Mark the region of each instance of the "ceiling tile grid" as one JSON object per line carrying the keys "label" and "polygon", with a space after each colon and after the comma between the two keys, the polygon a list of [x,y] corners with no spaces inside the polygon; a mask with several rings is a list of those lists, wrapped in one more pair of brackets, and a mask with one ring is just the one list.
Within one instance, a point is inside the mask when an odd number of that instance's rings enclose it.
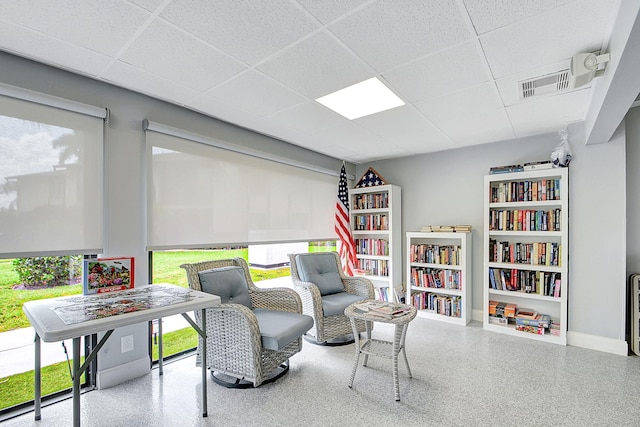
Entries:
{"label": "ceiling tile grid", "polygon": [[[621,0],[440,0],[418,1],[388,0],[113,0],[59,1],[34,0],[19,2],[0,2],[0,49],[5,51],[127,88],[335,157],[359,163],[384,158],[418,154],[556,131],[568,121],[583,120],[591,99],[592,85],[522,101],[518,93],[518,82],[568,68],[571,55],[607,47]],[[314,99],[376,76],[406,102],[405,106],[350,121],[320,105]]]}
{"label": "ceiling tile grid", "polygon": [[518,73],[546,64],[571,58],[576,53],[601,49],[607,40],[605,29],[617,10],[618,0],[582,0],[554,10],[553,13],[546,13],[487,34],[479,37],[494,78],[499,78]]}
{"label": "ceiling tile grid", "polygon": [[249,70],[229,80],[223,84],[208,92],[207,95],[217,99],[223,103],[241,109],[248,111],[258,117],[264,116],[275,111],[279,111],[297,104],[307,101],[305,97],[262,74],[253,70]]}
{"label": "ceiling tile grid", "polygon": [[282,49],[318,28],[317,24],[304,13],[299,6],[290,1],[274,0],[262,0],[258,1],[244,0],[208,1],[174,0],[169,3],[160,16],[200,38],[204,41],[251,65],[256,63]]}
{"label": "ceiling tile grid", "polygon": [[361,60],[351,53],[325,32],[320,32],[285,50],[261,64],[257,69],[306,96],[313,99],[326,95],[335,91],[370,78],[372,74],[370,70]]}
{"label": "ceiling tile grid", "polygon": [[463,0],[478,35],[480,35],[488,32],[526,19],[551,10],[568,3],[574,2],[576,0],[520,0],[516,1],[510,0]]}
{"label": "ceiling tile grid", "polygon": [[62,0],[54,2],[45,0],[31,0],[27,2],[19,2],[3,1],[0,9],[2,20],[35,30],[51,37],[66,41],[72,44],[107,55],[116,55],[121,47],[134,35],[139,26],[150,17],[149,13],[124,0],[110,0],[106,11],[102,0],[86,0],[81,2],[70,0]]}
{"label": "ceiling tile grid", "polygon": [[119,58],[122,61],[137,67],[145,71],[156,74],[199,91],[205,91],[228,79],[247,68],[244,64],[217,50],[188,34],[164,22],[156,20],[146,29]]}
{"label": "ceiling tile grid", "polygon": [[388,72],[382,74],[385,79],[401,94],[404,99],[410,102],[414,102],[439,96],[488,81],[490,78],[483,63],[484,61],[476,42],[467,42],[425,57]]}
{"label": "ceiling tile grid", "polygon": [[383,72],[426,55],[446,48],[469,39],[471,35],[461,15],[456,0],[433,0],[426,2],[410,2],[399,0],[377,1],[330,26],[329,30],[333,33],[377,71]]}

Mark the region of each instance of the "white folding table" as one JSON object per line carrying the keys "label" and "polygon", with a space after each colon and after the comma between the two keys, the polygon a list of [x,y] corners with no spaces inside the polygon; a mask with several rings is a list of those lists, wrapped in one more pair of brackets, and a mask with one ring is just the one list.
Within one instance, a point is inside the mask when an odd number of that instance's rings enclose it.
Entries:
{"label": "white folding table", "polygon": [[[23,310],[35,330],[35,420],[41,419],[41,381],[40,340],[47,342],[54,342],[73,339],[73,426],[80,426],[80,378],[112,333],[115,328],[149,321],[176,314],[181,314],[203,339],[202,358],[202,399],[203,417],[207,416],[206,339],[206,308],[220,304],[220,298],[214,295],[168,284],[154,284],[127,290],[94,295],[82,295],[52,298],[28,302],[23,305]],[[80,366],[80,337],[104,331],[106,333],[86,358]],[[202,315],[201,326],[196,324],[186,313],[200,309]]]}

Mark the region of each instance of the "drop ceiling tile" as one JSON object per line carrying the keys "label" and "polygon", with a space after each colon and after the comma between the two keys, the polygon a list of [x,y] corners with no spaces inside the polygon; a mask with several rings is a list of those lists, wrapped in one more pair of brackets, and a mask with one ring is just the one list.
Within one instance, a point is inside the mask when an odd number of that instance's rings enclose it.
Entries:
{"label": "drop ceiling tile", "polygon": [[345,49],[326,33],[322,32],[306,39],[257,67],[261,71],[311,99],[315,99],[372,77],[372,72],[356,57]]}
{"label": "drop ceiling tile", "polygon": [[258,132],[289,143],[296,144],[296,142],[307,136],[303,132],[280,125],[276,124],[269,120],[261,118],[252,123],[252,129]]}
{"label": "drop ceiling tile", "polygon": [[404,145],[413,146],[421,145],[424,152],[429,152],[429,145],[439,146],[443,143],[450,142],[449,138],[443,134],[411,105],[406,105],[361,118],[353,122],[378,135],[387,141],[393,141],[393,145],[406,146]]}
{"label": "drop ceiling tile", "polygon": [[483,35],[480,40],[493,75],[496,78],[518,73],[546,64],[565,60],[580,52],[587,52],[601,49],[608,41],[610,29],[619,5],[618,0],[582,0],[521,22]]}
{"label": "drop ceiling tile", "polygon": [[388,1],[379,1],[359,10],[330,26],[329,30],[335,34],[348,46],[379,72],[383,72],[426,55],[462,42],[469,39],[472,35],[462,17],[461,10],[455,0],[432,0],[428,2],[423,1],[403,2],[401,6],[396,2]]}
{"label": "drop ceiling tile", "polygon": [[185,104],[187,107],[205,114],[233,124],[251,129],[252,125],[260,118],[246,111],[228,105],[210,96],[202,95],[190,101]]}
{"label": "drop ceiling tile", "polygon": [[314,101],[310,101],[278,112],[268,116],[264,119],[272,121],[275,124],[297,130],[301,132],[308,132],[327,127],[336,126],[347,123],[349,120]]}
{"label": "drop ceiling tile", "polygon": [[300,4],[322,23],[326,24],[347,13],[359,6],[370,1],[372,0],[325,0],[321,1],[313,0],[297,0]]}
{"label": "drop ceiling tile", "polygon": [[130,1],[135,4],[136,4],[145,9],[152,12],[156,10],[163,2],[164,4],[164,0],[128,0]]}
{"label": "drop ceiling tile", "polygon": [[516,1],[494,0],[463,0],[478,35],[483,34],[490,31],[528,18],[548,11],[573,1],[575,0],[520,0]]}
{"label": "drop ceiling tile", "polygon": [[513,139],[515,136],[507,115],[503,108],[460,117],[452,116],[446,120],[441,122],[437,125],[441,130],[453,140],[455,146],[467,146],[503,140]]}
{"label": "drop ceiling tile", "polygon": [[438,97],[425,99],[414,104],[417,109],[424,113],[426,117],[435,123],[446,121],[451,116],[459,117],[480,112],[487,110],[494,110],[503,107],[494,83],[490,82]]}
{"label": "drop ceiling tile", "polygon": [[363,128],[352,122],[346,124],[334,127],[317,130],[309,134],[322,141],[327,141],[333,145],[347,147],[352,151],[359,152],[364,152],[369,155],[373,155],[385,145],[386,141],[382,138]]}
{"label": "drop ceiling tile", "polygon": [[468,42],[426,57],[389,72],[382,74],[387,80],[402,96],[407,102],[414,102],[429,98],[436,97],[476,85],[480,83],[490,81],[483,60],[476,42]]}
{"label": "drop ceiling tile", "polygon": [[74,45],[62,40],[45,35],[27,28],[10,24],[5,22],[0,22],[0,49],[24,57],[33,58],[37,61],[63,69],[91,76],[97,76],[110,63],[111,59],[104,55],[85,48]]}
{"label": "drop ceiling tile", "polygon": [[566,127],[567,123],[577,121],[584,120],[590,97],[590,90],[585,89],[549,97],[537,99],[511,106],[506,108],[507,113],[513,125],[517,137],[520,137],[557,131]]}
{"label": "drop ceiling tile", "polygon": [[244,64],[215,49],[186,33],[160,20],[156,20],[150,25],[121,56],[120,59],[145,71],[157,74],[178,84],[187,86],[197,90],[204,91],[220,83],[246,68]]}
{"label": "drop ceiling tile", "polygon": [[259,117],[305,102],[307,99],[266,76],[253,70],[248,70],[208,92],[207,95],[215,98],[233,107],[239,108]]}
{"label": "drop ceiling tile", "polygon": [[246,63],[253,65],[306,35],[317,29],[318,25],[297,6],[289,1],[275,0],[245,1],[229,0],[209,1],[173,0],[160,15],[167,20]]}
{"label": "drop ceiling tile", "polygon": [[118,61],[113,64],[101,77],[106,80],[111,82],[116,85],[157,98],[180,105],[185,103],[197,96],[198,92],[184,85],[180,85],[161,77],[149,73],[125,63]]}
{"label": "drop ceiling tile", "polygon": [[111,56],[116,54],[128,41],[139,27],[150,17],[149,13],[124,0],[112,0],[106,8],[103,0],[95,0],[75,1],[69,0],[61,1],[31,0],[27,2],[3,2],[1,19],[11,23],[33,29],[39,32],[94,51]]}
{"label": "drop ceiling tile", "polygon": [[562,61],[556,62],[531,69],[530,69],[525,72],[512,75],[496,80],[496,84],[502,100],[505,106],[513,105],[521,102],[519,92],[519,82],[530,79],[539,78],[565,70],[570,69],[570,58]]}

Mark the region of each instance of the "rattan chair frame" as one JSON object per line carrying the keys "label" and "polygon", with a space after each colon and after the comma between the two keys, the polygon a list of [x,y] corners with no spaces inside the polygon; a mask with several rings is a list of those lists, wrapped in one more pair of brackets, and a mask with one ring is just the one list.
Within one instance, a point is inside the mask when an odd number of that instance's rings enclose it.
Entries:
{"label": "rattan chair frame", "polygon": [[[304,281],[299,277],[296,259],[296,254],[289,254],[291,273],[294,289],[300,296],[302,300],[303,313],[312,317],[314,321],[313,327],[308,331],[307,336],[314,336],[316,344],[323,344],[328,342],[353,333],[352,327],[349,318],[342,314],[324,316],[320,291],[314,283]],[[357,277],[347,276],[343,271],[338,253],[333,251],[336,263],[336,269],[344,286],[345,292],[363,297],[363,299],[374,299],[374,285],[370,280],[364,277]],[[364,321],[357,321],[356,324],[358,332],[364,332],[366,329]]]}
{"label": "rattan chair frame", "polygon": [[[255,388],[270,378],[273,373],[284,364],[288,365],[289,358],[302,350],[302,339],[298,338],[280,350],[276,351],[263,348],[257,319],[253,311],[244,305],[229,303],[206,309],[207,321],[207,367],[213,372],[252,383]],[[300,296],[293,290],[288,288],[258,288],[252,281],[247,263],[242,257],[183,264],[180,267],[186,270],[189,287],[195,290],[202,291],[198,273],[206,270],[228,266],[239,266],[243,268],[253,308],[302,313],[302,304]],[[199,338],[196,359],[197,366],[201,365],[201,356],[202,338]],[[200,311],[194,313],[198,322],[200,321]]]}

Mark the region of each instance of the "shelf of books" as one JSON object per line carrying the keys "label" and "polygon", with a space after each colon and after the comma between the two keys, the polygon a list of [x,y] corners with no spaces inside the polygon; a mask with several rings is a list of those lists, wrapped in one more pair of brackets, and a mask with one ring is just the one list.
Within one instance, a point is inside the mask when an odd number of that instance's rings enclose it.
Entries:
{"label": "shelf of books", "polygon": [[472,232],[406,232],[406,250],[407,256],[406,269],[407,285],[406,303],[413,305],[418,309],[418,316],[462,325],[467,325],[471,320],[472,301],[471,266]]}
{"label": "shelf of books", "polygon": [[485,176],[484,261],[484,294],[483,327],[488,330],[559,344],[566,346],[568,278],[568,168],[545,169],[506,173],[495,173]]}
{"label": "shelf of books", "polygon": [[398,300],[396,289],[402,284],[402,271],[400,265],[402,258],[401,221],[401,188],[392,184],[349,189],[350,213],[350,222],[355,243],[358,262],[356,268],[360,274],[371,280],[376,288],[376,299],[393,302]]}

